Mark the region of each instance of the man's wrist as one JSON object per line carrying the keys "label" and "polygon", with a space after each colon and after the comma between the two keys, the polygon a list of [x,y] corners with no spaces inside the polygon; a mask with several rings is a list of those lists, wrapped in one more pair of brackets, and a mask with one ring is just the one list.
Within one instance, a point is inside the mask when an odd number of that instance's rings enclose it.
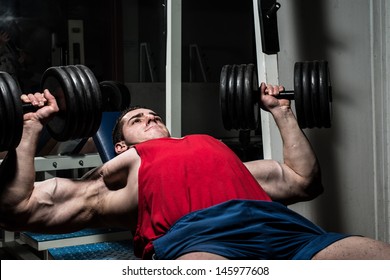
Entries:
{"label": "man's wrist", "polygon": [[270,108],[270,113],[275,117],[281,117],[294,116],[292,109],[290,106],[277,106],[279,107],[275,107],[271,109]]}

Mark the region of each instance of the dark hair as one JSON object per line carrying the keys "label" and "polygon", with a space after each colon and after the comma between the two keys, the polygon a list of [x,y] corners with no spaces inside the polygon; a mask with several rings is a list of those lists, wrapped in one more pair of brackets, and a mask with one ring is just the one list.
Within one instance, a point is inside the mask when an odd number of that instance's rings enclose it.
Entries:
{"label": "dark hair", "polygon": [[119,142],[123,140],[124,140],[123,133],[123,125],[124,125],[122,121],[123,117],[129,112],[138,109],[151,109],[145,106],[135,105],[136,106],[132,106],[122,111],[115,124],[112,133],[112,137],[113,143],[114,145]]}

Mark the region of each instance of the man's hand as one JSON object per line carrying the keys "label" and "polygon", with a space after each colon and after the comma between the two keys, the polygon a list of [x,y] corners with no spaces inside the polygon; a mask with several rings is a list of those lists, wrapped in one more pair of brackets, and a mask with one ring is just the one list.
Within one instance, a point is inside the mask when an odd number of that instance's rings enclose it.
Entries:
{"label": "man's hand", "polygon": [[38,92],[33,94],[23,94],[20,99],[25,103],[30,103],[38,109],[34,112],[29,112],[24,114],[24,122],[33,121],[38,121],[42,124],[45,125],[59,110],[57,103],[54,96],[49,92],[46,88],[42,94]]}
{"label": "man's hand", "polygon": [[267,85],[263,82],[260,87],[261,96],[260,97],[260,105],[262,109],[266,111],[270,111],[275,108],[278,107],[290,107],[290,101],[286,99],[277,99],[276,97],[280,92],[284,90],[284,87],[282,86]]}

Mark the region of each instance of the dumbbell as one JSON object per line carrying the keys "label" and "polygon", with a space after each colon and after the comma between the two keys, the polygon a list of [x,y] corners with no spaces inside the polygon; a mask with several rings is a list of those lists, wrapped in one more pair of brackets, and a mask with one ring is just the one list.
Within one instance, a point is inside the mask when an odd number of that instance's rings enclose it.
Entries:
{"label": "dumbbell", "polygon": [[[124,107],[130,106],[130,94],[124,87],[120,87],[118,82],[110,81],[106,81],[99,84],[96,78],[90,69],[83,65],[67,65],[69,66],[50,67],[43,74],[41,81],[41,89],[48,89],[56,99],[59,108],[59,112],[48,123],[46,127],[52,138],[58,141],[63,141],[91,137],[96,133],[100,125],[103,111],[116,109],[120,110],[124,108],[117,108],[118,98]],[[0,151],[4,151],[16,148],[20,142],[23,130],[23,116],[26,112],[37,109],[35,108],[31,109],[31,104],[25,104],[20,100],[21,91],[15,80],[7,72],[0,72]]]}
{"label": "dumbbell", "polygon": [[[295,109],[298,123],[301,128],[329,128],[331,125],[331,114],[332,90],[328,65],[328,61],[308,61],[306,62],[296,62],[294,66],[294,90],[286,90],[282,92],[276,97],[295,101]],[[260,116],[260,94],[257,76],[254,64],[243,65],[225,65],[222,69],[220,79],[220,103],[223,123],[225,130],[238,129],[246,129],[253,130],[258,128]]]}

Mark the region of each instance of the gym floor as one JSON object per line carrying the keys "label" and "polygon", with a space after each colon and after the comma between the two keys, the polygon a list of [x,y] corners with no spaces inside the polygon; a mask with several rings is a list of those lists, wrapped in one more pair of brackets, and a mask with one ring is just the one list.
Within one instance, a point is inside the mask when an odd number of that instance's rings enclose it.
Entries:
{"label": "gym floor", "polygon": [[15,260],[16,258],[10,253],[5,249],[4,248],[0,248],[0,260]]}
{"label": "gym floor", "polygon": [[43,259],[43,255],[38,252],[33,251],[30,247],[24,244],[23,245],[19,244],[13,244],[6,247],[1,247],[0,250],[0,260],[36,260]]}

